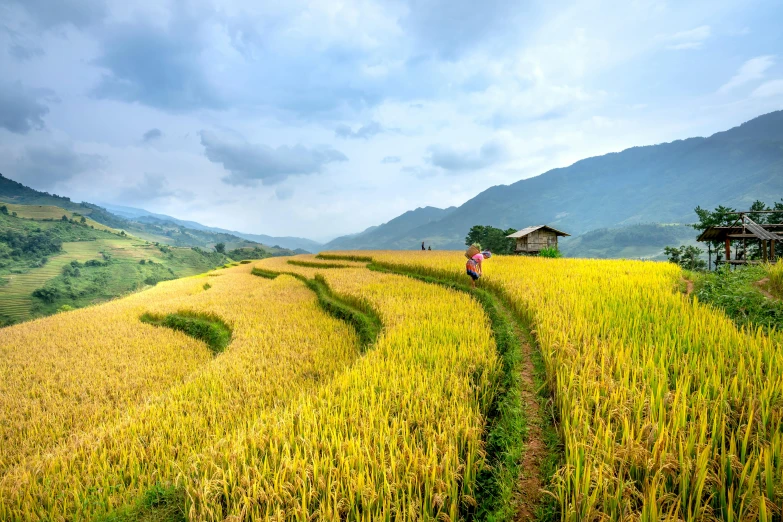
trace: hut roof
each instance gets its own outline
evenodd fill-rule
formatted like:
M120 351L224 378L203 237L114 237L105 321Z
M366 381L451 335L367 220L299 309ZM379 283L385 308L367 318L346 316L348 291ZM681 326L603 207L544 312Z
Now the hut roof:
M764 240L783 240L783 236L780 235L783 230L783 224L768 224L762 225L752 222L744 225L733 226L714 226L706 229L698 236L697 241L722 241L733 238L730 236L742 236Z
M546 225L540 225L536 226L533 226L522 229L505 237L512 238L518 238L523 237L537 230L541 229L545 229L549 230L553 232L559 236L569 236L571 235L553 228Z

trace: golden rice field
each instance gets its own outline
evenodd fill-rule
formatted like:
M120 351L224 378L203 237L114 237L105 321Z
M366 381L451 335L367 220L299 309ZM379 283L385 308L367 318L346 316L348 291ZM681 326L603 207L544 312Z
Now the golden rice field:
M369 270L356 256L369 256L386 268L466 282L462 252L352 252L353 260L301 256L272 258L165 283L117 301L0 329L0 520L94 520L133 507L156 484L179 492L187 519L201 521L282 520L466 520L479 500L476 478L486 464L487 415L499 388L500 362L489 318L470 294L395 274ZM554 399L553 412L564 449L556 474L545 487L559 506L555 517L565 521L632 520L782 520L783 496L783 354L779 334L740 330L724 315L677 292L680 269L668 263L528 258L495 256L485 264L481 285L504 299L533 330L545 364L545 378ZM250 273L255 268L262 274L287 273L324 280L335 296L379 315L384 327L374 345L362 346L352 326L328 314L305 283L287 274L270 280ZM227 351L214 356L205 344L182 333L138 321L143 313L164 314L187 311L209 313L221 318L233 331Z
M546 364L547 380L554 391L566 457L550 488L560 504L562 520L781 520L783 505L783 348L780 335L740 330L721 312L699 304L674 291L681 273L675 265L663 263L506 257L497 256L486 262L484 285L506 295L516 310L532 324ZM451 252L430 252L414 255L389 252L368 253L379 262L450 278L462 278L462 269Z
M474 475L481 464L482 409L491 398L497 359L486 318L473 310L468 296L395 276L378 274L357 268L331 270L328 280L335 291L376 308L386 324L376 346L359 359L356 336L346 324L324 314L302 282L284 275L272 281L248 274L254 265L241 265L204 276L171 282L117 301L0 330L4 376L21 375L3 393L4 465L0 488L0 520L87 520L131 504L155 483L176 483L186 490L191 520L222 520L232 514L244 519L374 519L384 513L399 513L398 518L457 518L461 503L469 499ZM233 340L227 351L211 359L204 346L181 334L139 323L137 317L145 311L162 313L184 309L211 312L221 317L233 328ZM38 343L35 355L22 357L23 347ZM61 339L44 337L54 332L64 332ZM304 273L312 268L290 266Z

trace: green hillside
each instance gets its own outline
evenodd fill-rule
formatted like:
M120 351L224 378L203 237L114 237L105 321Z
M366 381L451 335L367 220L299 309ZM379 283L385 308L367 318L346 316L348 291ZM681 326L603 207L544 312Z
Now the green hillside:
M693 210L697 205L707 209L722 205L746 209L756 200L777 200L783 193L783 111L777 111L754 119L740 126L707 138L694 138L656 145L630 148L624 151L586 159L565 168L554 169L540 175L511 184L491 187L439 219L401 231L394 237L376 241L378 229L356 237L351 248L415 248L423 241L438 249L463 247L463 239L473 225L490 225L504 229L547 224L576 236L592 230L644 223L689 223L697 220ZM342 237L329 244L340 244Z
M107 300L161 281L201 273L231 261L226 255L197 248L181 248L158 244L93 225L90 221L61 208L50 206L24 206L0 204L0 325L6 325L55 312L63 306L80 307Z

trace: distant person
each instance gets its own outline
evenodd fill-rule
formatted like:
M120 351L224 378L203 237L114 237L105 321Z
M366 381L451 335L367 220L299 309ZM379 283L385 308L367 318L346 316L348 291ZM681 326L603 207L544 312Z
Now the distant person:
M424 241L422 241L421 248L422 251L427 250L425 249L425 245Z
M427 250L429 251L433 250L431 248L431 244L430 246L428 246Z
M491 258L491 252L487 251L483 251L475 254L469 258L466 264L466 272L471 278L471 287L476 288L476 281L483 275L482 268L483 260Z

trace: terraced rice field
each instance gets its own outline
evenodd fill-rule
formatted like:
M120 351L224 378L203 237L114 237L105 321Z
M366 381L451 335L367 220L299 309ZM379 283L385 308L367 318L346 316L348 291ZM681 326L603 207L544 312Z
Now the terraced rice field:
M16 212L19 217L36 220L42 220L47 219L60 220L64 214L69 220L74 218L74 212L56 206L38 205L22 205L10 203L1 203L8 207L9 212ZM92 225L95 229L113 232L117 232L117 230L97 222L85 215L87 225Z
M268 259L165 283L120 300L0 330L0 442L0 521L135 520L253 521L404 521L531 520L534 506L520 512L514 503L546 489L550 519L572 522L621 520L651 522L780 521L783 516L783 348L778 333L740 329L719 311L679 293L680 268L669 263L492 256L475 291L467 288L462 252L361 252L330 259L307 256ZM183 333L140 322L145 313L161 317L213 316L232 330L232 343L217 355ZM533 405L516 400L519 373L537 374L544 400ZM525 409L547 413L562 453L540 451L542 417L527 416ZM515 408L522 426L512 437L499 420ZM524 461L532 453L551 461L551 474L539 474L537 459ZM370 316L383 326L366 337L360 324ZM520 341L528 328L537 349L525 352ZM503 471L508 453L513 459L521 473ZM540 486L523 490L530 474L540 477ZM497 328L508 317L517 328Z
M74 260L82 262L92 259L99 259L103 256L99 253L108 246L102 241L67 242L62 245L63 253L52 257L43 267L30 269L26 274L12 274L4 276L8 281L7 285L0 287L0 302L2 302L2 313L10 318L18 320L28 318L31 312L32 298L31 293L42 286L49 280L61 274L64 266Z

